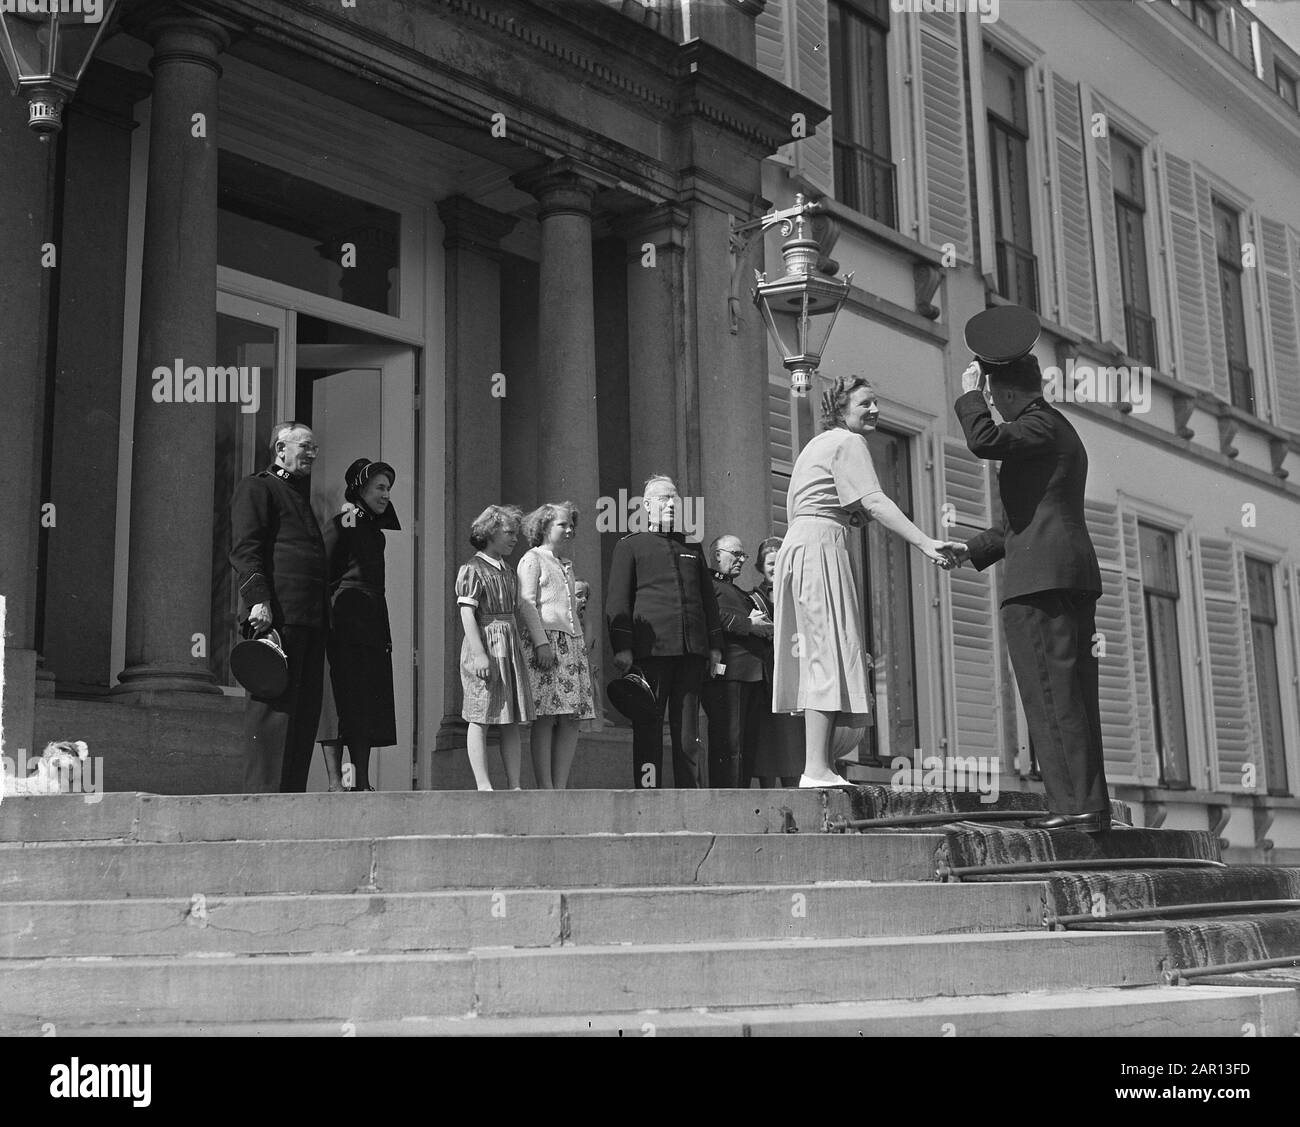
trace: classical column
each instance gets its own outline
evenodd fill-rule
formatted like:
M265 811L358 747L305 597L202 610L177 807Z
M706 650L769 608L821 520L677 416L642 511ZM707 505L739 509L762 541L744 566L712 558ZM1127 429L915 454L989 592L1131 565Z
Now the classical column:
M19 747L32 754L37 673L37 573L43 520L47 521L41 471L46 439L44 421L51 337L48 331L56 270L42 266L45 243L55 241L56 140L42 144L26 124L26 99L5 96L0 99L0 166L3 170L5 207L0 208L0 241L6 269L0 270L0 325L4 326L4 350L0 370L0 445L9 471L0 476L0 505L8 516L0 542L0 594L6 604L2 689L3 753L14 758ZM45 534L76 535L58 524Z
M597 184L580 173L572 161L564 158L539 170L514 177L515 184L539 199L540 255L539 339L537 379L542 391L537 425L541 439L537 468L538 500L575 502L584 516L573 551L576 573L592 585L588 613L603 623L603 581L599 541L593 522L600 493L596 393L592 247L592 206Z
M137 697L170 692L219 692L205 656L210 642L215 413L211 402L155 402L153 370L209 366L215 362L216 331L218 54L228 40L220 25L196 15L163 17L147 29L154 46L152 98L132 462L126 665L115 692Z
M494 380L501 362L501 314L500 241L516 226L516 218L489 209L462 196L452 196L437 205L445 229L446 269L445 303L446 375L445 462L449 471L445 510L445 563L449 584L472 550L467 539L471 522L487 505L501 502L501 409L510 384ZM462 634L458 607L449 592L446 602L445 652L443 656L443 716L435 744L436 751L465 746L465 724L459 713L462 704L459 662Z
M686 428L685 405L679 373L687 368L682 281L683 237L690 217L684 208L665 203L627 219L618 230L627 242L627 307L629 411L631 445L629 495L638 495L645 478L652 473L668 473L678 480L679 488L687 488L682 438Z

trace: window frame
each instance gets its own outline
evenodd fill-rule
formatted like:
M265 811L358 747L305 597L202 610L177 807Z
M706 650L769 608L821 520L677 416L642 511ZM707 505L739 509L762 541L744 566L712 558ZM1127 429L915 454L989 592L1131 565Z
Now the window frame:
M1180 594L1176 615L1179 642L1181 675L1184 692L1189 775L1193 790L1203 789L1211 771L1209 733L1212 729L1212 717L1207 710L1206 685L1201 655L1205 652L1205 641L1202 635L1202 612L1199 579L1199 565L1195 557L1199 550L1193 514L1122 490L1115 491L1121 529L1128 518L1174 533L1176 540L1176 565ZM1143 590L1143 630L1145 636L1148 628ZM1131 576L1126 558L1124 575ZM1154 729L1154 702L1150 702ZM1142 586L1140 569L1135 577ZM1185 793L1180 789L1170 793Z
M885 61L884 73L879 77L878 84L885 99L885 119L888 132L886 154L879 154L854 140L843 140L835 133L835 126L840 117L834 108L835 72L841 53L835 44L829 53L828 66L832 99L832 177L837 201L877 222L901 233L904 229L904 211L899 182L899 171L897 113L901 100L896 96L893 33L896 29L890 19L890 8L885 2L875 5L882 10L878 14L866 0L827 0L828 26L832 9L837 9L881 31ZM881 219L858 205L868 202L864 199L850 201L839 195L840 162L837 149L841 145L868 154L874 161L888 161L893 220ZM862 79L861 70L849 74L849 79ZM848 85L855 87L857 83L850 81Z

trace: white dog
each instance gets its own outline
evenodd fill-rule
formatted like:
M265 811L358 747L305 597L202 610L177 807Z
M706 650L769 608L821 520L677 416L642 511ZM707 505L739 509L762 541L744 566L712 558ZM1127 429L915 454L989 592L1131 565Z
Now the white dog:
M8 795L42 795L66 793L71 790L74 769L79 775L81 763L87 759L89 750L85 741L61 741L48 743L39 759L25 760L27 772L26 777L10 773L12 765L8 757L4 757L3 794Z

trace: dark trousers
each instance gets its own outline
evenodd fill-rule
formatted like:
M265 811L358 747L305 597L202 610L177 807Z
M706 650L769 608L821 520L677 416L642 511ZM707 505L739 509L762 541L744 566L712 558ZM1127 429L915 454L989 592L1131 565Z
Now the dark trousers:
M1000 608L1004 631L1051 813L1076 814L1109 810L1100 721L1098 660L1093 654L1096 594L1075 590L1051 590L1017 598Z
M663 745L662 734L664 708L668 709L675 786L679 788L698 788L700 783L698 725L699 696L707 664L707 658L691 655L640 658L635 661L656 695L656 720L633 726L634 789L654 789L660 786L662 775Z
M760 725L763 721L766 684L762 681L748 682L714 679L705 681L701 693L701 699L708 721L708 786L712 788L750 787L757 748Z
M305 792L319 722L322 700L326 631L322 629L300 626L283 626L279 631L288 662L288 686L281 696L271 701L246 697L244 720L245 754L244 793Z

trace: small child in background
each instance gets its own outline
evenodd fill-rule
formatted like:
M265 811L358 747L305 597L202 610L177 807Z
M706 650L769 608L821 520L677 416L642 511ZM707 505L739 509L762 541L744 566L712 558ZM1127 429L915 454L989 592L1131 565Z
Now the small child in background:
M520 789L521 753L521 724L534 720L534 704L520 635L525 630L533 642L539 667L549 669L554 661L551 647L534 606L519 598L517 574L503 560L515 550L522 514L518 507L491 505L471 524L470 542L478 551L459 571L454 589L465 634L461 652L460 669L464 700L461 716L468 722L467 749L478 790L492 790L487 765L487 727L500 726L501 754L509 789Z

